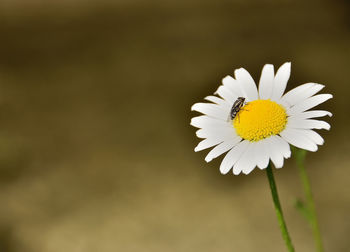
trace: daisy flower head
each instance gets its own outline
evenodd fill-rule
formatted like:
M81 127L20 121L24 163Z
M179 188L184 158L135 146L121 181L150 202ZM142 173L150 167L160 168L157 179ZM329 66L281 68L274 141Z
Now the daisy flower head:
M248 174L256 167L264 169L268 166L270 159L277 169L282 167L285 159L291 157L290 144L302 149L314 152L318 149L318 145L322 145L324 141L322 137L312 129L330 129L330 125L325 121L310 119L326 116L333 116L330 112L322 110L309 110L333 97L331 94L316 94L325 86L317 83L307 83L299 86L284 94L291 70L291 65L288 61L280 67L275 74L273 65L267 64L263 67L258 88L250 74L243 67L234 71L235 77L227 76L222 80L222 84L213 95L204 98L209 103L197 103L192 106L191 110L204 114L191 119L191 125L197 128L196 135L203 140L195 147L195 152L213 147L204 159L208 162L227 152L220 165L221 174L227 174L231 169L236 176L241 173Z

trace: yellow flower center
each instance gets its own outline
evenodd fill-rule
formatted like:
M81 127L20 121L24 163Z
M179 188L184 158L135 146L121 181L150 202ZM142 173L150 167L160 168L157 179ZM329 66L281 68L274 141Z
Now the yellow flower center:
M247 140L252 141L258 141L268 137L279 133L285 128L287 121L287 117L286 110L280 105L273 101L269 100L256 100L249 103L243 107L241 109L233 121L233 125L235 128L238 135Z

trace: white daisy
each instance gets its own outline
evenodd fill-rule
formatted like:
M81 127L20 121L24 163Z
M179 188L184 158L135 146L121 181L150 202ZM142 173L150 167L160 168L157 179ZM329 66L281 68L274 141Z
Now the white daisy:
M208 162L228 151L220 166L221 173L226 174L232 168L235 175L242 173L249 174L256 166L262 169L266 168L270 159L277 169L283 166L284 158L289 158L291 153L289 144L310 151L316 151L324 141L322 137L312 129L330 129L330 125L324 121L312 119L317 117L332 116L331 112L320 110L307 111L333 97L331 94L317 94L325 85L313 83L306 83L295 88L283 95L290 75L291 66L289 62L282 65L275 75L273 65L269 64L265 65L262 71L258 89L251 75L243 68L235 70L235 78L228 76L222 80L222 84L215 93L219 96L208 96L203 99L212 103L195 103L191 109L205 114L192 118L191 125L200 129L195 133L198 137L204 139L195 148L195 152L214 147L204 159ZM246 102L234 118L230 120L232 106L238 97L244 97Z

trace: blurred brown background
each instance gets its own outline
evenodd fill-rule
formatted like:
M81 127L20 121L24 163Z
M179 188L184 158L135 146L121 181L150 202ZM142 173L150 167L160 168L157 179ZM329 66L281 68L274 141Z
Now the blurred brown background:
M292 61L292 74L288 89L306 82L317 82L327 85L323 92L334 94L334 99L320 106L335 113L332 119L326 118L332 125L331 132L321 132L327 142L317 152L308 154L307 162L326 251L348 251L350 227L349 217L350 137L348 132L349 114L350 4L345 0L279 1L275 0L193 1L143 1L21 0L1 0L0 8L0 252L30 252L201 251L285 251L275 215L265 173L256 169L250 176L221 175L218 169L221 158L207 165L204 160L206 151L194 154L193 149L198 142L190 125L190 106L216 90L222 78L236 68L245 67L258 80L263 65L270 62L277 67L287 61ZM279 191L289 229L297 251L314 251L310 228L293 206L296 197L302 197L301 186L295 165L293 159L286 161L284 168L275 172Z

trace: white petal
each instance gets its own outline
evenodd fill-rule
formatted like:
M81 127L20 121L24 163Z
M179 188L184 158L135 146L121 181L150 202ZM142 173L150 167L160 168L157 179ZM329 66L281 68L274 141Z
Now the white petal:
M221 107L219 105L208 103L195 103L191 108L192 111L197 111L201 113L205 114L212 117L224 120L226 120L228 115L228 111L226 111Z
M286 104L290 107L293 104L290 104L294 99L304 92L304 91L313 86L313 83L305 83L307 84L303 84L289 91L285 94L283 96L280 100L281 103Z
M194 151L196 152L209 148L218 144L222 142L224 140L216 139L206 139L204 140L203 140L195 147Z
M263 169L267 167L269 162L269 157L266 145L266 139L264 139L259 141L255 144L257 144L256 148L257 162L257 166L261 169Z
M233 139L231 138L237 136L237 134L233 127L218 127L216 128L206 128L200 129L196 131L196 134L198 138L212 138L229 139Z
M226 76L222 81L223 85L228 87L236 96L242 96L242 91L241 91L239 83L232 77L230 76Z
M307 129L295 129L295 131L299 134L303 135L307 137L312 141L318 145L322 145L324 142L323 138L317 133L315 131Z
M266 64L263 68L259 84L259 95L260 99L270 99L272 94L273 87L274 81L274 66L270 64Z
M288 118L305 119L314 118L318 117L322 117L327 115L331 117L332 117L332 113L328 112L329 111L319 110L311 110L313 111L308 111L293 115L294 116L292 116Z
M282 146L278 140L275 136L272 136L266 139L268 140L266 141L267 145L267 149L268 149L271 160L276 168L280 168L283 166L284 158L281 150Z
M224 142L218 145L209 152L205 159L206 162L210 162L210 161L226 152L231 149L238 143L241 141L241 138L238 136L230 140Z
M293 89L284 95L281 99L281 103L283 104L287 104L289 107L297 104L314 95L320 91L322 88L323 90L324 85L319 84L315 83L307 83Z
M290 146L284 139L277 135L273 137L280 142L279 143L280 150L282 154L286 159L291 157L291 153Z
M288 62L284 64L278 69L278 70L274 79L274 84L272 93L271 100L278 101L279 101L284 92L288 81L290 77L291 69L291 64L292 63Z
M295 114L303 112L320 104L324 102L333 97L331 94L319 94L321 95L316 95L307 99L288 109L287 113L290 115L295 115Z
M313 141L318 145L323 145L324 141L324 139L316 132L312 130L305 130L306 135Z
M204 98L205 100L210 101L224 107L229 107L229 108L231 107L229 103L223 99L220 98L216 96L208 96Z
M253 142L252 145L251 155L250 157L248 156L249 161L250 159L250 163L247 164L249 165L244 166L246 167L242 169L242 172L247 175L253 171L256 166L257 168L257 163L258 159L256 158L260 157L256 154L260 152L258 142Z
M256 85L253 79L249 73L243 68L241 68L236 70L235 71L235 75L236 79L239 83L243 93L247 99L247 101L252 101L258 99L258 94Z
M226 86L221 85L214 94L218 94L221 97L227 102L232 105L235 100L236 100L238 96L235 94Z
M249 141L245 140L238 144L228 152L221 163L220 168L220 172L223 174L225 174L229 172L229 171L241 156L244 151L245 151L249 144Z
M256 144L252 142L251 141L245 151L233 167L233 172L236 176L237 175L242 171L242 172L247 175L248 174L256 167L256 160L254 154Z
M330 128L330 124L327 123L327 122L319 120L307 119L301 119L289 118L288 120L287 127L293 128L306 129L324 129L329 130Z
M203 128L224 127L231 127L233 126L229 123L223 120L216 119L208 116L203 115L201 116L193 117L191 120L190 125L191 125L198 128Z
M295 129L288 128L281 132L280 134L284 140L285 140L291 144L299 148L307 150L314 152L317 151L318 148L316 144L308 138L306 136L302 135Z

